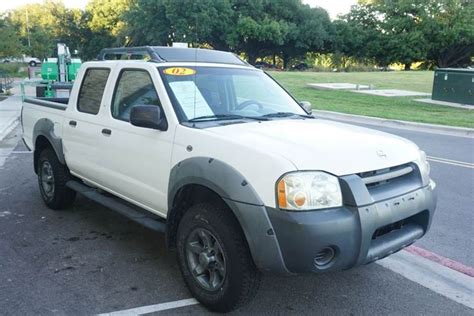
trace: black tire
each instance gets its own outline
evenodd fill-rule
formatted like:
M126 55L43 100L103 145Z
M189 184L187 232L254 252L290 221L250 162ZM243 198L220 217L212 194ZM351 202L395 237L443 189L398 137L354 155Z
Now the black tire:
M228 312L243 306L255 296L258 290L261 278L261 274L256 267L251 256L247 243L238 222L224 205L203 203L194 205L185 213L178 227L177 244L179 266L184 279L190 291L196 299L211 311L220 312ZM191 268L193 261L189 256L193 251L189 251L191 237L195 235L197 230L209 233L217 241L212 248L220 248L222 255L221 260L216 260L224 263L225 273L219 285L214 289L206 288L198 278L206 278L206 272L197 277L193 276ZM201 262L201 254L198 261Z
M39 156L37 168L38 182L41 195L44 202L48 207L55 210L64 209L72 205L76 196L76 192L66 187L66 184L71 178L68 168L59 161L54 150L49 148L42 151Z
M30 61L29 64L31 67L36 67L37 66L37 62L35 61Z

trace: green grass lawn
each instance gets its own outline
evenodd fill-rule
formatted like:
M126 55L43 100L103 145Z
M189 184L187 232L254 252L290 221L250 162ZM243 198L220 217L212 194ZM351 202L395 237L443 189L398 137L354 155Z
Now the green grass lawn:
M444 106L426 104L414 101L414 99L425 97L393 97L373 96L346 91L318 90L306 87L306 83L348 83L373 85L375 89L399 89L431 93L433 81L433 71L421 71L371 72L337 73L307 72L274 72L268 72L300 101L310 101L316 110L324 110L383 118L455 126L474 128L474 110L461 109Z

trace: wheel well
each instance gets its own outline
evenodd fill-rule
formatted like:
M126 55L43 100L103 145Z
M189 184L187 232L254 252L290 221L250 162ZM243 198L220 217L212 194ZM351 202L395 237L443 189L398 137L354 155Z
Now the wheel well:
M54 148L46 137L42 135L39 135L36 139L34 147L34 170L36 174L37 172L37 165L39 157L42 151L47 148L50 148L54 150Z
M179 224L186 211L192 206L202 202L211 203L215 203L222 206L225 209L230 213L239 224L239 222L230 208L227 204L221 197L219 194L205 186L196 184L188 184L178 190L173 199L172 207L169 212L167 220L166 243L169 248L176 248L176 237Z

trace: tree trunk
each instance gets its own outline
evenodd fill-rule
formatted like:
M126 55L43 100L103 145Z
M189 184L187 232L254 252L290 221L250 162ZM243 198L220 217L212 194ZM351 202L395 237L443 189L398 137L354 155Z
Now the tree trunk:
M405 71L410 71L411 69L411 63L405 63L404 68Z
M288 68L289 58L287 55L283 54L282 57L283 65L283 69L287 70L286 69Z
M248 63L252 65L256 65L255 64L257 58L256 54L254 54L249 52L247 53L248 59Z

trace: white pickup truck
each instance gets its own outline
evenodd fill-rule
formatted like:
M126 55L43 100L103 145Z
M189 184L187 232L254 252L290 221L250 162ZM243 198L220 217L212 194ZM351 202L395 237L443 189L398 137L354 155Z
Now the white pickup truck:
M16 62L22 63L26 63L32 67L36 67L37 65L41 64L41 60L39 58L23 55L20 58L16 57L9 57L1 59L1 62L5 63Z
M26 98L23 106L22 119L24 143L34 152L34 166L43 200L51 209L62 209L72 204L77 192L113 209L150 228L165 232L168 247L177 249L179 266L189 290L202 304L214 311L229 311L241 306L256 294L262 271L282 274L317 273L346 269L378 260L396 252L421 238L429 229L436 205L435 183L430 179L426 155L412 142L386 133L312 117L307 103L299 103L265 73L249 65L231 53L198 49L162 47L104 49L99 60L82 65L69 99ZM148 60L106 60L117 55L138 55L146 53Z

